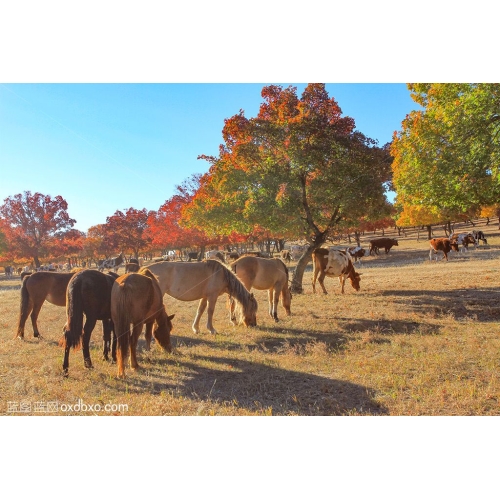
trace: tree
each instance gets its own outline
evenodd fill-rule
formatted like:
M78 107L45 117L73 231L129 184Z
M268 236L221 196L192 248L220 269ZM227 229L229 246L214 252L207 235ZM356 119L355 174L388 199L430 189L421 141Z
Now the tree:
M145 234L147 228L148 218L151 213L145 209L139 210L132 208L128 208L124 213L120 211L116 211L114 215L106 218L105 231L106 237L112 240L115 245L124 250L129 248L134 254L135 258L138 258L140 250L148 247L151 242L150 238Z
M175 249L180 250L196 246L202 246L206 244L207 238L205 234L200 230L187 228L180 225L181 214L183 206L191 201L194 191L199 184L199 175L195 174L183 182L182 186L176 186L176 193L161 206L157 212L152 212L148 219L148 227L146 234L150 237L153 248L161 248L162 250Z
M450 213L468 213L498 202L500 195L500 84L408 84L411 96L423 109L411 112L403 122L401 131L395 134L391 149L393 157L393 182L398 197L403 196L405 206L422 206L421 210L438 213L444 209Z
M33 259L36 267L40 267L40 258L45 257L50 254L50 248L55 239L64 231L70 229L77 221L70 218L67 212L68 204L61 196L52 197L38 193L32 194L29 190L23 193L6 198L0 208L0 214L7 223L4 227L10 250L15 257Z
M305 239L310 247L297 264L293 277L292 290L301 293L303 273L314 249L322 245L333 230L351 226L362 216L388 211L390 207L385 196L385 183L389 182L391 161L387 147L382 148L358 131L352 118L344 117L336 101L328 96L324 84L309 84L299 100L295 87L268 86L262 89L263 101L257 117L246 119L243 111L225 121L223 132L224 144L220 146L218 157L200 156L211 164L209 171L200 179L200 188L184 212L188 224L216 234L227 234L232 231L249 234L256 225L275 234L286 234Z

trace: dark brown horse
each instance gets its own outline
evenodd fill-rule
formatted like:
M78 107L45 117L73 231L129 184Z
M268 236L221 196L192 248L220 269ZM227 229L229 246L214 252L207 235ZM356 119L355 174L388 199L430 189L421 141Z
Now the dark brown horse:
M160 289L157 278L148 269L142 268L139 273L128 273L117 278L113 285L111 295L111 314L117 339L117 355L118 377L125 377L125 362L130 353L130 366L134 370L139 368L136 355L137 342L142 330L143 325L146 324L146 339L148 346L152 334L162 349L171 352L171 346L170 333L172 329L171 321L175 315L168 316L163 302L163 294ZM156 329L152 329L156 322Z
M40 333L37 326L37 319L41 308L45 300L57 306L66 306L66 289L70 279L74 276L74 272L64 273L58 273L47 271L40 271L25 277L22 282L21 291L20 313L15 337L24 338L24 330L26 321L31 312L31 319L34 337L40 337Z
M63 329L63 344L65 348L63 367L63 373L67 375L69 364L69 352L72 347L76 348L82 345L84 364L85 368L92 368L92 364L89 347L91 334L98 320L102 320L103 330L103 339L104 343L103 354L104 359L108 360L113 329L111 318L111 292L114 282L118 275L114 273L104 274L97 270L87 269L75 273L69 281L66 292L66 301L67 321ZM116 362L116 336L113 334L112 357ZM85 325L83 325L83 315L85 315Z

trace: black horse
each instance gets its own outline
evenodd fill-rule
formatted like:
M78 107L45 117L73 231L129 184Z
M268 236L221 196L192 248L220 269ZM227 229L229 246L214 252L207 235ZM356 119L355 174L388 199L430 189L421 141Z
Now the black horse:
M85 368L92 368L89 346L91 334L98 320L102 320L104 345L103 350L103 356L105 360L109 360L109 352L111 347L112 359L116 362L116 338L112 321L110 305L111 299L111 290L114 282L118 275L111 272L105 274L97 270L88 269L77 272L70 280L66 292L66 301L67 321L63 329L63 344L65 348L63 367L63 374L67 376L69 364L69 352L71 347L76 348L82 344L84 362ZM83 317L84 313L86 318L85 324L83 327ZM113 341L111 346L111 337L113 333Z

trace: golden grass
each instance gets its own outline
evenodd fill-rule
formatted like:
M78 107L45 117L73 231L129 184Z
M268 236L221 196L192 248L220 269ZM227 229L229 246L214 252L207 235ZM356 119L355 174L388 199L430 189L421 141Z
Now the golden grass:
M427 241L400 237L400 247L393 247L389 254L365 258L358 270L363 273L360 292L356 293L347 281L343 297L337 279L325 279L328 295L312 294L310 266L304 278L305 293L292 298L292 317L286 317L280 305L280 322L276 324L267 314L267 292L255 291L259 305L258 328L234 327L229 323L225 297L219 298L214 318L217 335L206 333L196 335L190 330L198 303L185 303L166 297L165 302L169 315L175 313L173 337L174 354L165 354L154 344L151 352L145 352L143 338L139 345L140 372L128 370L126 380L116 379L116 366L101 360L102 329L99 323L92 336L93 370L84 369L81 351L71 353L68 378L61 377L63 350L58 344L65 318L65 309L44 303L38 323L44 340L34 340L29 321L24 342L13 338L19 309L19 278L0 281L0 414L59 415L73 414L176 415L499 415L500 387L498 364L500 312L500 233L496 227L482 225L490 244L462 255L453 254L449 262L429 262ZM115 404L112 412L70 410L79 400L89 406ZM29 411L16 413L14 404L22 402ZM47 403L57 403L57 410L48 412Z

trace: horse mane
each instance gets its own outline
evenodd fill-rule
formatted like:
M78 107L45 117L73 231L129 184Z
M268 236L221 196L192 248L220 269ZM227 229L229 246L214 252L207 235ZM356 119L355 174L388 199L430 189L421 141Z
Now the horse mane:
M283 266L284 267L287 281L288 284L289 278L289 270L285 263L279 258L275 258L275 260L279 261Z
M230 297L234 297L239 304L246 310L252 307L256 302L254 297L245 287L241 281L233 271L227 266L216 260L207 260L206 263L214 273L219 271L223 271L223 278L228 287L228 293Z

